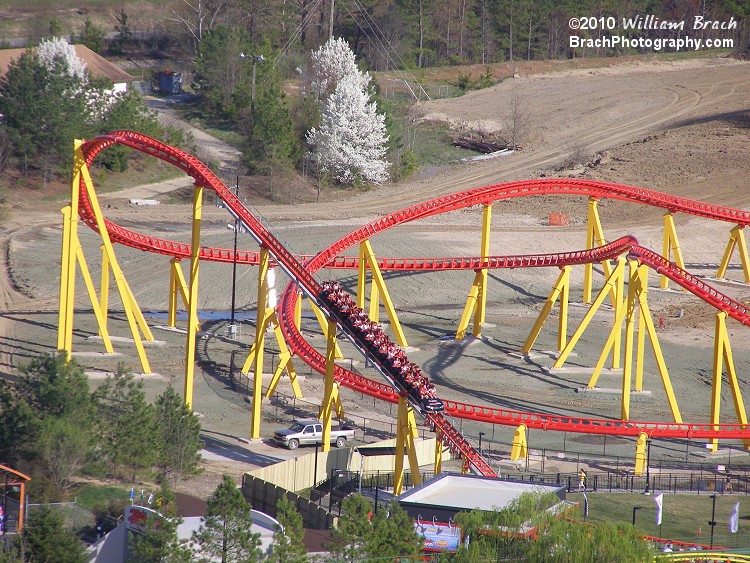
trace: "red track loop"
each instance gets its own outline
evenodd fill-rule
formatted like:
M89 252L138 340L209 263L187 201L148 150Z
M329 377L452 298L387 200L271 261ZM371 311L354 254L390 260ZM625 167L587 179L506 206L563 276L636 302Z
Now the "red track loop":
M258 243L269 250L275 261L296 281L289 284L279 306L281 328L291 349L315 370L325 374L325 358L307 342L293 324L297 284L321 306L326 307L318 298L320 287L314 276L321 268L358 268L358 259L339 256L348 248L394 226L441 213L510 198L551 194L613 199L658 207L667 211L684 213L744 226L750 223L750 212L710 204L634 187L588 180L558 179L531 180L482 187L439 198L388 214L346 235L313 257L292 255L269 231L205 165L191 155L143 135L129 131L117 131L89 140L81 146L88 167L100 151L114 144L127 146L170 163L186 172L200 186L214 191L226 204L231 213L244 223ZM537 267L562 266L607 260L627 252L629 257L647 265L745 325L750 325L750 311L742 304L731 299L652 251L639 246L633 237L624 237L608 245L591 250L557 254L479 258L381 258L379 264L382 270L426 270ZM654 437L673 438L750 438L750 429L741 425L674 424L663 422L630 422L559 416L508 410L444 401L447 414L502 425L518 425L549 430L603 434L634 435L644 432ZM180 258L190 257L190 245L134 232L105 219L105 227L112 241L135 249ZM431 424L442 431L443 441L463 454L473 468L484 475L494 475L493 471L441 414L428 414ZM398 402L398 393L390 386L349 371L337 365L333 374L339 383L371 396L393 402ZM200 247L201 260L258 264L258 251L231 251L222 248ZM98 230L92 205L81 177L79 215L90 228Z

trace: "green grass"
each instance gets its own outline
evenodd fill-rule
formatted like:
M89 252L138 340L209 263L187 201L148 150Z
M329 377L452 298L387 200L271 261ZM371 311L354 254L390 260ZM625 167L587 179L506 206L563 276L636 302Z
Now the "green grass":
M212 136L229 144L240 151L243 145L243 139L238 130L238 123L231 121L219 121L208 118L201 108L196 105L185 105L187 106L175 108L179 117L195 127L207 133Z
M656 506L653 495L622 493L603 493L591 492L587 494L589 505L588 522L622 522L631 523L635 506L641 507L636 513L636 525L640 531L646 535L697 543L710 544L710 527L707 523L711 520L712 502L710 495L664 494L661 530L656 524ZM740 547L750 546L750 497L742 495L717 495L714 535L714 546L736 547L739 541ZM729 529L729 518L735 504L740 501L740 517L738 534L730 534ZM579 519L583 519L583 496L578 493L567 494L567 500L580 503ZM700 526L701 536L696 535Z
M111 499L125 500L126 502L129 499L130 489L121 486L111 485L87 485L76 491L76 502L81 505L91 509L96 505L106 503Z

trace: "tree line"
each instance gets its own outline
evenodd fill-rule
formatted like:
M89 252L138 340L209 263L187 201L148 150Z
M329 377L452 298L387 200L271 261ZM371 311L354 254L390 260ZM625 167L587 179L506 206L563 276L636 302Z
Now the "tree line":
M146 400L142 382L121 365L93 392L83 368L74 361L68 361L63 353L54 355L46 354L35 359L27 366L21 368L15 384L0 379L0 461L32 476L29 493L38 503L63 500L81 475L112 476L131 483L142 477L173 483L197 472L201 448L199 420L185 404L173 388L169 387L150 404Z

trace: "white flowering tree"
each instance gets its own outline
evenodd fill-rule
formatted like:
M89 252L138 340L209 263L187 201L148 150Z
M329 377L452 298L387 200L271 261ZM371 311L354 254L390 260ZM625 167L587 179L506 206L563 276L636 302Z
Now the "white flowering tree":
M317 50L312 52L310 64L310 90L316 95L319 100L323 100L332 93L339 81L346 76L352 77L357 76L362 83L361 86L364 90L369 85L370 79L369 75L360 71L355 60L355 56L348 44L343 38L331 38Z
M377 184L386 181L389 177L390 164L385 158L388 137L385 125L385 116L377 113L377 105L371 98L369 90L370 76L356 68L353 52L342 39L331 39L313 55L313 69L317 78L312 82L314 91L322 98L321 119L320 125L308 131L307 140L312 149L313 158L322 173L328 174L339 183L350 184L360 181Z
M69 76L76 78L85 84L88 80L86 63L82 59L78 57L74 47L63 38L54 37L51 39L42 41L36 48L36 53L42 65L51 71L55 69L57 61L62 61L64 65L65 70Z

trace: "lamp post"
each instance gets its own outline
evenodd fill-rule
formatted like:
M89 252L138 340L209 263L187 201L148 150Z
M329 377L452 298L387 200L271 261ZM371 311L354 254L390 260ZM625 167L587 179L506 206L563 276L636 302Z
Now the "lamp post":
M632 520L632 524L635 528L636 522L636 512L642 508L639 506L635 506L633 507Z
M257 62L266 60L263 55L245 55L244 53L240 53L239 57L243 59L248 58L252 59L252 68L251 91L251 109L254 109L255 95L256 69Z
M237 260L237 233L239 225L237 218L235 218L234 225L234 245L232 277L231 305L230 320L228 330L229 338L236 339L238 332L238 328L235 319L236 293L236 282ZM235 186L233 191L235 196L239 198L239 180L237 176Z
M485 434L484 432L480 431L479 434L479 454L481 457L482 453L482 438Z
M712 498L712 515L711 519L708 523L711 529L710 536L710 548L713 549L714 543L714 528L717 523L715 520L716 494L713 494L709 496Z
M650 456L651 440L647 438L647 448L646 471L646 487L644 493L646 495L650 494Z

